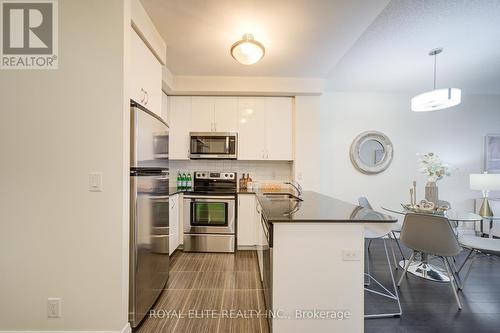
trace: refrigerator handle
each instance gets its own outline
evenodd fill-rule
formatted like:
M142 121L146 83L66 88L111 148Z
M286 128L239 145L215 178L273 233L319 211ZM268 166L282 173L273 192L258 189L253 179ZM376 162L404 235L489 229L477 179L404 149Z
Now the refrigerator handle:
M132 233L133 233L131 241L133 243L129 245L133 252L133 262L134 266L133 269L134 273L137 273L138 267L138 259L137 238L138 228L137 224L138 220L137 211L137 177L130 177L131 181L130 196L131 194L130 217L133 222L131 228Z

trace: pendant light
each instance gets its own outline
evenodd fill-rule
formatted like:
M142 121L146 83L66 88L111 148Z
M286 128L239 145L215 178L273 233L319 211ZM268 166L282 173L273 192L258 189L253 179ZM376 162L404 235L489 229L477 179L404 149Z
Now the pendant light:
M263 45L254 39L253 34L244 34L241 40L233 44L230 50L232 57L236 60L242 64L247 65L255 64L262 59L265 53L265 50Z
M429 56L434 56L434 86L433 90L425 92L416 96L411 99L411 107L412 111L419 112L433 111L448 108L457 105L461 103L461 89L455 88L448 88L436 89L436 57L444 50L441 48L437 48L429 51Z

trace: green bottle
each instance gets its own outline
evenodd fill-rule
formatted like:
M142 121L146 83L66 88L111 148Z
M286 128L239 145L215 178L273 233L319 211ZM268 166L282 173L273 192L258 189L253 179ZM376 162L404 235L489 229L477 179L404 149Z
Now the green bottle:
M185 173L183 173L181 178L182 180L182 189L186 189L187 187L187 177Z
M187 189L191 189L192 187L192 180L191 173L188 173L187 178Z
M182 189L182 180L180 172L178 172L177 181L177 187L178 189Z

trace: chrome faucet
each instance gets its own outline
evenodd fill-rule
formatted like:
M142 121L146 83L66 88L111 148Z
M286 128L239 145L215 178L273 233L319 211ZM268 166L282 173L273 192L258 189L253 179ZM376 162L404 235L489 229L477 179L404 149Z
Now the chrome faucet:
M290 182L285 182L285 184L292 186L297 192L298 196L301 197L303 193L303 190L301 185L296 181L292 181Z

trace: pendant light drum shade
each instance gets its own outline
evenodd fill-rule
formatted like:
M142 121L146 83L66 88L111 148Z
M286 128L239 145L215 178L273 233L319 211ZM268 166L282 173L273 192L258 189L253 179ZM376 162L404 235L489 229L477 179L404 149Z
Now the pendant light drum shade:
M421 112L434 111L449 108L457 105L461 103L461 89L457 88L450 88L436 89L437 55L441 53L444 50L441 48L437 48L430 51L429 56L434 56L434 79L433 83L434 85L433 90L422 93L416 96L411 99L411 110L415 112Z
M448 108L457 105L461 103L461 89L455 88L445 88L443 89L437 89L422 93L416 96L411 99L411 107L412 111L418 112L422 112L433 111Z
M263 45L257 41L255 41L252 34L245 34L240 41L233 44L230 50L232 57L240 63L245 65L249 65L254 64L261 60L265 54L265 50Z

